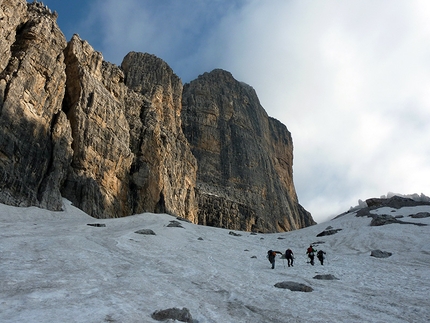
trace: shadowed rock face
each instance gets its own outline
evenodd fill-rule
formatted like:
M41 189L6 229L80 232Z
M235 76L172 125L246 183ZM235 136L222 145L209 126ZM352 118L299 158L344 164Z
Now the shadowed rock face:
M286 127L278 121L267 116L252 88L235 80L230 73L219 70L204 74L183 89L181 81L164 61L152 55L130 52L119 67L104 61L102 55L75 34L68 43L56 23L57 16L41 3L21 0L0 1L0 202L18 206L34 205L52 210L61 210L63 196L94 218L120 217L143 212L160 212L172 214L196 223L249 231L272 232L292 230L313 224L312 216L298 204L292 177L292 138Z
M70 131L65 123L65 117L61 110L66 78L63 51L66 46L66 40L56 24L56 16L40 4L28 4L24 1L9 0L1 2L0 11L0 90L0 201L11 205L20 206L40 205L55 210L61 209L61 197L59 189L66 175L67 166L70 161Z
M196 196L199 204L199 223L241 230L268 232L287 231L314 224L312 217L298 203L292 176L293 148L291 135L285 126L278 121L269 117L261 106L254 90L249 86L235 80L230 73L220 70L215 70L200 77L184 87L182 119L184 132L198 161Z

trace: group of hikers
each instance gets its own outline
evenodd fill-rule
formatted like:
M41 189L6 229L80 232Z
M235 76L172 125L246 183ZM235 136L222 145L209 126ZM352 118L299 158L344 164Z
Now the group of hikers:
M284 254L279 251L269 250L267 255L268 259L271 264L273 270L275 267L275 263L276 255L278 254L282 256L282 259L287 259L288 265L288 267L293 267L294 258L294 254L291 249L287 249ZM326 252L322 250L317 251L316 248L315 250L311 244L307 249L306 254L307 254L309 259L309 262L313 267L314 263L314 259L315 255L316 254L319 261L320 261L321 265L323 265Z

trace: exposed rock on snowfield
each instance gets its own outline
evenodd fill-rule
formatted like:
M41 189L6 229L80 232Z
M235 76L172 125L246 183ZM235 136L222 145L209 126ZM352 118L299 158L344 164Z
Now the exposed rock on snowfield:
M291 135L283 124L267 116L252 88L235 80L230 73L218 70L206 74L187 85L184 96L182 82L165 62L153 55L131 52L124 59L120 67L104 61L102 55L76 34L68 43L56 23L57 14L39 2L27 3L23 0L1 1L0 13L0 202L16 206L37 206L51 210L62 210L62 198L66 197L77 207L96 218L115 218L143 212L168 213L196 223L241 230L266 232L287 231L315 224L312 217L298 202L292 178L293 145Z
M397 209L403 207L409 207L425 205L430 205L430 201L420 201L405 197L395 195L390 198L371 198L366 200L366 205L367 203L368 208L378 208L384 206L393 208Z
M391 252L383 251L376 249L377 250L372 250L370 256L378 258L387 258L391 256L392 256L392 254Z
M135 233L145 235L156 235L156 234L153 230L149 229L140 229L142 230L135 231Z
M283 281L285 282L280 282L275 284L274 286L278 288L287 289L288 289L292 291L309 292L313 292L313 288L304 284L299 283L290 281Z
M184 132L198 161L197 182L197 196L199 208L199 223L240 230L270 232L279 231L286 231L314 224L313 217L298 204L292 177L293 147L291 135L285 126L278 121L269 117L261 105L253 88L234 79L230 73L222 70L215 70L210 73L206 73L184 86L182 119Z
M331 274L325 274L323 275L317 275L313 277L313 279L324 280L340 280L333 275Z
M195 322L192 317L192 316L187 308L181 308L183 309L175 308L170 308L168 309L155 311L152 315L152 318L158 321L166 321L171 319L172 320L176 321L192 323Z
M411 218L421 218L430 217L430 213L428 212L421 212L414 214L410 215Z
M316 235L318 237L326 236L335 234L343 229L327 229L322 232Z

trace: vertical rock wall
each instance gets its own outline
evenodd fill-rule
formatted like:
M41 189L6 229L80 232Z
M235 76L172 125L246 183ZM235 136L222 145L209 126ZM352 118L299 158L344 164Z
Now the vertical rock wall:
M36 3L27 5L25 1L7 0L0 3L0 53L0 200L7 204L24 206L37 205L42 201L53 209L61 209L61 201L46 202L46 194L59 196L59 188L64 177L68 156L63 156L61 165L54 165L56 160L53 154L59 151L61 143L56 139L57 123L64 120L61 110L66 78L63 51L66 46L66 40L56 24L56 15L40 4ZM54 184L46 178L54 175L58 180Z
M142 97L140 107L135 104L128 104L128 117L134 138L140 138L140 140L133 143L133 152L136 157L132 166L131 178L133 190L133 200L136 213L149 208L160 212L164 212L179 215L196 222L197 207L194 190L196 179L197 162L191 152L190 147L182 131L180 113L181 115L182 83L165 62L153 55L131 52L124 58L122 65L125 75L125 83L130 90Z
M198 161L197 184L197 195L199 206L199 223L249 231L273 232L297 229L314 223L309 213L299 206L292 178L293 147L291 136L286 127L279 122L269 117L261 106L254 90L249 86L235 80L230 73L220 70L215 70L200 77L184 87L183 100L183 124L184 132Z
M118 67L104 62L101 54L97 52L86 42L74 34L65 51L65 58L67 78L66 94L64 107L72 127L73 143L73 161L62 194L87 213L98 218L122 217L130 214L131 210L128 197L129 193L129 171L133 158L129 145L130 139L129 127L124 111L124 97L126 89L123 83L123 73Z

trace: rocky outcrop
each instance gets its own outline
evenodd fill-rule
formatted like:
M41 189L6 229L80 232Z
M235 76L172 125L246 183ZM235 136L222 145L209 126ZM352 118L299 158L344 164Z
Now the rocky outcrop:
M131 191L135 214L150 209L180 216L197 223L197 207L194 190L196 181L197 162L182 131L180 114L182 107L181 103L183 86L181 81L166 63L153 55L131 52L124 59L121 66L125 74L125 83L130 91L144 99L134 100L142 104L133 104L129 99L126 103L127 117L130 127L132 141L131 145L135 158L131 171Z
M68 43L56 23L57 14L38 2L28 3L23 0L0 1L0 202L12 205L37 206L53 210L61 210L63 196L94 218L120 217L143 212L169 213L196 223L249 231L272 232L292 230L313 224L312 216L299 205L293 183L292 171L293 149L291 135L283 124L267 116L252 88L235 80L230 73L218 70L205 74L183 88L181 81L164 61L152 55L132 52L125 57L120 67L104 61L102 55L75 34Z
M55 210L61 209L60 187L65 178L70 157L68 148L71 138L64 114L61 110L66 78L63 51L66 46L66 40L56 24L56 15L39 3L26 4L26 1L10 0L0 2L0 53L0 201L7 204L23 206L40 205Z
M92 216L99 218L119 217L142 212L165 212L196 221L196 202L194 196L196 161L182 132L180 120L182 83L165 62L151 55L131 53L125 58L122 69L103 60L102 55L76 35L67 43L56 23L56 14L38 2L28 4L24 1L14 0L1 4L0 34L4 37L0 43L1 55L0 60L0 202L25 206L34 205L61 211L63 196Z
M182 119L184 132L198 161L196 196L199 208L198 215L199 223L241 230L267 232L287 231L307 226L314 223L311 215L299 205L294 187L292 174L293 148L291 135L285 126L278 121L269 117L261 106L254 90L249 86L234 79L230 73L222 70L215 70L210 73L206 73L184 86Z
M72 128L73 138L73 162L63 189L63 195L88 214L98 218L108 218L129 215L131 210L128 198L129 188L129 179L128 174L133 160L133 156L129 147L130 137L129 128L124 109L124 98L126 91L123 72L114 65L104 62L101 54L97 52L86 42L74 34L65 51L65 58L67 78L66 93L63 107L66 112Z

